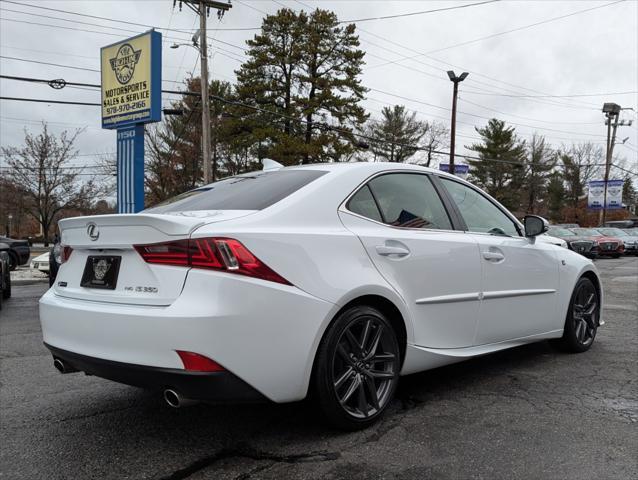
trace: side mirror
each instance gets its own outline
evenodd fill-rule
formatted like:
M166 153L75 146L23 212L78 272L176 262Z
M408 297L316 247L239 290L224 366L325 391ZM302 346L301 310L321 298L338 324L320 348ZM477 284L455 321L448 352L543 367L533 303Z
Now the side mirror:
M528 215L524 217L524 221L525 237L534 237L544 233L549 230L549 223L543 218L539 216L533 215Z

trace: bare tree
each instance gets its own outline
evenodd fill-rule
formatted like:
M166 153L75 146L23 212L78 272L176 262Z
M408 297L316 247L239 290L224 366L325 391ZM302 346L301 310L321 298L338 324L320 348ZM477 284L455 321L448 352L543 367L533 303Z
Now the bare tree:
M47 246L51 227L57 214L64 209L83 209L89 206L99 192L99 187L91 175L81 179L80 174L84 173L84 167L75 167L69 164L78 154L73 145L84 129L79 129L70 134L65 131L56 136L48 131L47 123L43 123L41 133L36 136L25 131L24 145L20 147L2 147L1 150L9 166L8 178L21 188L30 199L27 209L30 214L42 227L45 244Z
M601 173L601 166L605 161L605 155L602 147L589 142L585 142L578 144L572 144L570 148L562 147L560 154L560 159L564 167L564 176L566 183L566 190L567 196L573 206L577 207L579 198L583 196L586 184L597 175Z
M437 156L436 151L444 149L449 146L450 136L449 130L443 123L435 121L427 122L425 134L421 140L421 143L424 148L426 153L425 160L423 163L426 167L430 167L433 159Z

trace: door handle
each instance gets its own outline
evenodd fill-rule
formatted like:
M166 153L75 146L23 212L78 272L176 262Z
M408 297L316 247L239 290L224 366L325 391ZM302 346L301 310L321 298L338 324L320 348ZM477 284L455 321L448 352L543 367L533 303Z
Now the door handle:
M378 245L375 247L378 254L384 256L389 256L394 255L400 257L406 256L411 252L407 247L386 245Z
M483 253L482 251L483 258L489 261L496 261L494 262L500 261L505 259L505 257L502 253L493 251L484 251Z

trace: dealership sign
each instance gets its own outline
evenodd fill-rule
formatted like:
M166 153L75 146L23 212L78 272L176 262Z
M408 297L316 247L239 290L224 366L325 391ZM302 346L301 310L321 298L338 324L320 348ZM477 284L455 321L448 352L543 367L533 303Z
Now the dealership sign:
M151 30L140 35L101 48L101 86L102 102L101 115L103 129L117 129L117 205L118 213L135 213L144 209L144 123L161 121L161 54L162 38L160 33Z
M101 53L102 120L102 128L114 129L124 126L129 126L139 123L156 122L161 120L161 33L153 31L145 33L102 48Z
M601 180L589 181L588 206L589 209L602 209L605 202L605 181ZM624 181L622 180L609 180L607 183L606 209L622 209L622 192Z

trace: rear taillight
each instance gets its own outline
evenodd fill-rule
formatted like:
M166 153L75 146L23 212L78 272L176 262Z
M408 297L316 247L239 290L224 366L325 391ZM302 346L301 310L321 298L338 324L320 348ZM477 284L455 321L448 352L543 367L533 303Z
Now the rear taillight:
M178 266L186 266L195 268L219 270L275 282L287 285L292 284L275 272L257 258L240 242L234 239L226 238L200 238L194 239L144 245L133 246L147 263Z
M69 260L73 250L72 247L68 246L61 246L60 253L60 262L58 263L62 264Z

